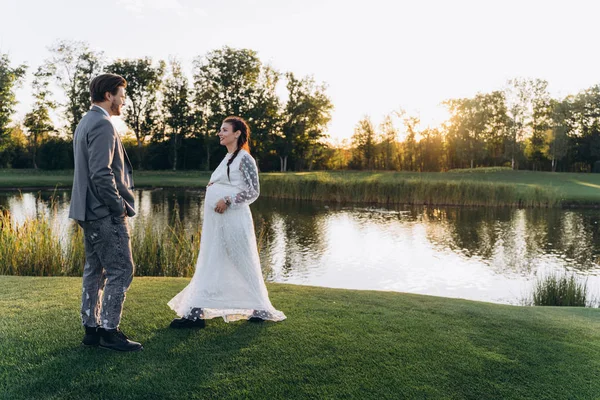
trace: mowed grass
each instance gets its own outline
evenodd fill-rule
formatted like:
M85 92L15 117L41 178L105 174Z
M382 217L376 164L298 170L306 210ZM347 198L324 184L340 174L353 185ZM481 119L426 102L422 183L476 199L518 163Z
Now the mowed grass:
M221 320L210 320L204 330L172 330L167 327L173 315L165 303L189 282L183 278L136 278L126 300L122 328L128 335L144 344L144 351L131 354L116 353L96 348L83 348L79 345L82 335L78 314L81 279L77 278L41 278L0 276L0 396L4 399L260 399L402 399L597 399L600 391L600 310L587 308L519 307L399 293L331 289L278 284L268 284L272 303L289 317L284 322L255 324L247 322L225 323Z
M22 188L71 188L73 180L73 170L48 171L27 169L0 169L0 188L9 188L13 189ZM203 171L134 171L134 179L136 187L202 187L208 184L211 173Z
M436 204L441 205L521 206L529 207L600 204L600 174L534 172L483 168L472 170L461 170L439 173L389 172L358 172L354 171L338 172L277 173L263 174L261 183L273 181L264 194L276 197L346 201L368 201L380 203Z
M339 202L366 202L382 204L420 204L443 205L542 207L600 205L600 174L517 171L500 168L483 168L471 170L460 170L441 173L391 172L326 171L295 173L261 173L261 194L268 197ZM71 188L73 171L0 170L0 188L62 187ZM197 171L135 171L134 176L136 187L205 187L210 177L210 173Z

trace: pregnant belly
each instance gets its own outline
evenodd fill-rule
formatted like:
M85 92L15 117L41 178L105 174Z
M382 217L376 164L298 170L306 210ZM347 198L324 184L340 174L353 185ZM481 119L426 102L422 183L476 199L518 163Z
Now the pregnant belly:
M235 192L235 188L229 185L213 184L207 188L205 198L205 205L208 207L214 208L219 200L224 198L226 196L232 196Z

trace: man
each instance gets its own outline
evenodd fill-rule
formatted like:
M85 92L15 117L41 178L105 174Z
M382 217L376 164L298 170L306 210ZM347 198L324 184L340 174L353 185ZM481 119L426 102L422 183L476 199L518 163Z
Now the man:
M125 101L125 90L127 83L122 76L111 74L103 74L93 79L90 85L92 108L83 116L76 129L73 140L75 167L69 217L78 221L84 232L86 259L83 275L83 285L81 314L85 332L82 345L95 346L121 351L134 351L142 349L142 345L128 339L119 327L125 294L131 283L134 272L129 230L127 218L135 215L133 188L132 166L118 134L109 117L121 115L121 109Z

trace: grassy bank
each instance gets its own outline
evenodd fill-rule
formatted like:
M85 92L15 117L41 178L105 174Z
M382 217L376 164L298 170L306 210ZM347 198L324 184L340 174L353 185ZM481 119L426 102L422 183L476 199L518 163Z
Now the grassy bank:
M443 173L381 172L340 172L272 173L261 174L262 195L271 197L338 202L367 202L383 204L411 204L542 207L600 205L600 174L531 172L500 169L475 169L454 171ZM0 170L0 188L39 187L71 187L72 171L44 172L28 170ZM194 171L176 172L139 171L135 173L136 187L204 187L210 178L210 173Z
M600 310L567 308L523 308L433 297L384 292L338 290L277 284L268 285L273 304L286 313L289 319L281 323L254 324L245 322L226 324L219 320L210 320L205 330L177 331L166 328L173 315L165 303L188 282L182 278L136 278L127 298L122 326L125 332L145 345L143 353L121 354L78 346L82 335L78 317L80 278L0 277L0 399L88 399L265 398L274 399L339 398L375 399L390 398L531 399L594 399L600 391Z
M8 189L25 188L71 188L73 179L73 170L47 171L25 169L21 170L15 169L0 169L0 188ZM208 183L211 173L202 171L134 171L134 178L136 187L204 187Z

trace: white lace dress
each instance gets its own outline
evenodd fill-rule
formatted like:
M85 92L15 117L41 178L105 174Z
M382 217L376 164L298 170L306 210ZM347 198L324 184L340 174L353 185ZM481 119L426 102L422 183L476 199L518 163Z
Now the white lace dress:
M232 156L232 152L226 156L211 176L205 197L200 249L194 275L187 287L167 303L180 317L209 319L217 317L221 317L227 322L254 317L259 317L265 320L280 321L286 318L284 314L273 307L269 299L262 275L253 221L249 205L259 197L258 171L254 160L246 150L241 150L230 165L229 179L227 175L227 162ZM214 210L218 201L227 197L231 200L231 204L222 215Z

